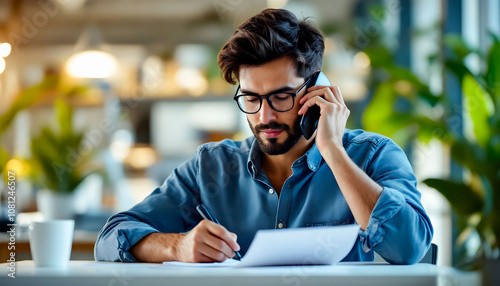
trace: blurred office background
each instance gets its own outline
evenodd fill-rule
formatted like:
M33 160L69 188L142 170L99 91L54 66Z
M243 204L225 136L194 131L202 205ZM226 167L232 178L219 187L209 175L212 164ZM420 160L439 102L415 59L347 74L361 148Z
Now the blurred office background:
M235 88L221 80L216 60L218 51L238 26L251 16L268 7L289 9L300 18L309 17L326 36L324 71L334 84L340 86L347 105L351 110L348 128L361 128L390 136L407 151L418 180L423 202L435 228L434 241L440 248L438 264L451 265L456 254L452 251L459 236L451 221L456 220L446 199L437 191L420 182L428 178L463 177L463 169L450 161L450 149L439 137L439 129L428 137L417 121L400 124L393 112L425 115L438 121L445 114L449 115L444 121L453 132L463 133L469 124L464 113L460 81L444 68L446 58L462 46L464 52L462 59L471 71L479 73L487 68L485 58L493 41L489 33L500 35L500 0L375 0L371 1L323 0L258 0L254 1L232 0L0 0L0 115L1 164L4 173L15 172L17 221L21 224L42 218L39 193L50 186L76 196L78 203L72 207L83 246L72 250L81 254L74 258L92 258L91 245L108 214L126 209L140 201L162 183L174 168L191 156L199 144L224 138L241 139L251 135L244 116L238 109L232 98ZM2 217L7 217L7 176L3 176ZM422 104L426 97L430 101L445 93L451 105ZM72 189L64 191L56 175L73 177L65 185ZM46 174L47 165L58 170L55 177ZM472 246L482 243L480 239L470 239Z

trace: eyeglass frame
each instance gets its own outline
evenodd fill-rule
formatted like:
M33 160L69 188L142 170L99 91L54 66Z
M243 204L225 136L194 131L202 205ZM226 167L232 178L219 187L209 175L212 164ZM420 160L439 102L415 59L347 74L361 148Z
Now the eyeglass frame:
M295 102L295 98L302 89L308 85L312 78L313 78L314 74L313 74L305 80L305 82L294 92L282 92L274 93L276 92L269 93L265 95L257 95L259 94L254 95L242 94L238 95L238 91L240 91L240 85L238 85L238 87L233 98L236 102L240 110L246 114L255 114L259 112L261 110L262 106L263 99L267 99L266 100L271 108L277 112L285 112L289 111L294 108ZM271 96L279 93L284 93L289 95L292 96L293 101L292 105L289 109L282 111L275 109L270 99L270 95ZM259 108L254 112L248 112L244 111L238 102L239 97L243 97L241 96L255 96L260 99L259 100L260 104L259 103Z

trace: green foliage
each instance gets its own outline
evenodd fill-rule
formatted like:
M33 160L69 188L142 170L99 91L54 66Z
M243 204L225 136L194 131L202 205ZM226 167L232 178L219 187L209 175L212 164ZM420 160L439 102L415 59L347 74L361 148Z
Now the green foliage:
M470 49L459 35L451 34L452 35L447 35L444 37L444 41L446 44L453 52L458 59L459 62L462 62L465 58L468 55L473 51Z
M442 101L442 95L436 95L431 92L428 86L423 83L413 74L409 70L396 66L388 50L381 46L369 47L364 51L370 59L373 68L384 71L384 77L381 83L376 86L373 97L368 106L363 117L363 124L366 129L382 134L392 138L397 143L404 146L414 139L418 138L425 142L429 142L438 129L443 138L447 138L447 130L443 119L430 117L420 110L432 108ZM398 110L397 105L403 100L408 107L403 110Z
M88 87L82 86L64 85L59 76L53 75L47 75L40 83L35 85L20 92L15 98L11 106L7 110L6 112L0 115L0 139L2 139L2 135L6 132L14 120L18 113L32 106L45 96L49 95L51 92L67 98L84 94L88 91ZM0 174L4 174L6 177L6 173L5 167L10 157L8 151L2 146L0 146ZM22 162L27 164L25 158L17 158Z
M5 113L0 116L0 134L4 133L10 125L14 119L17 114L24 109L28 108L41 98L48 90L55 88L58 82L58 77L50 76L45 78L42 82L36 85L21 92L15 99L12 105Z
M449 202L455 212L461 215L468 216L473 214L481 210L483 206L483 201L481 196L470 186L463 183L448 180L436 179L427 179L422 181L427 185L440 191L446 198Z
M494 108L491 97L487 93L477 82L472 75L465 75L463 81L464 105L469 116L472 120L476 139L481 146L485 147L491 138L491 134L488 121L493 112Z
M73 130L73 112L71 107L62 100L57 100L55 104L56 113L56 117L59 127L58 131L45 127L41 130L40 134L32 139L31 148L33 158L32 162L33 174L33 180L37 186L59 193L67 193L72 192L89 173L89 163L92 153L87 148L83 148L84 138L84 133Z
M450 147L452 159L471 173L465 182L459 182L452 179L429 178L422 182L437 190L446 197L459 219L458 227L461 231L459 242L465 243L471 235L478 235L481 240L481 245L474 257L464 257L462 263L472 263L468 265L476 268L482 258L500 259L500 212L493 206L500 206L500 42L493 36L493 43L486 57L467 46L459 36L449 35L444 39L447 46L454 54L444 60L444 69L457 77L462 86L464 116L471 124L471 135L467 131L465 137L456 134L448 127L454 111L450 107L450 100L446 91L441 95L432 93L427 85L423 83L408 70L396 67L388 51L382 47L372 47L365 51L370 58L374 69L383 73L384 77L376 88L373 97L363 117L363 122L366 129L392 137L397 142L403 145L416 138L426 143L434 137ZM464 58L473 53L488 64L484 74L473 74L464 63ZM401 99L405 99L409 107L402 111L397 104Z
M4 113L0 115L0 139L7 130L14 120L17 114L21 111L29 107L39 100L46 92L56 87L58 81L58 77L50 76L45 78L42 82L32 87L25 90L18 94L10 108ZM7 150L2 146L0 146L0 172L5 178L7 175L5 168L10 156Z
M9 159L9 153L5 150L3 146L0 146L0 174L2 174L5 167Z
M485 79L486 88L491 95L493 95L492 99L496 106L496 110L499 111L500 109L500 41L496 37L493 45L489 52L488 59L487 58L488 67L486 72L483 78ZM496 116L498 117L498 112ZM496 119L498 122L498 118Z

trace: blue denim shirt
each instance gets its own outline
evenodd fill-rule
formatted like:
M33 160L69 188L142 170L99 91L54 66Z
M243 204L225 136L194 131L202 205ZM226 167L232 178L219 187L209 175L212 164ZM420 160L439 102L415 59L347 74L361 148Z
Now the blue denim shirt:
M261 152L256 140L252 137L242 141L225 140L200 146L193 157L175 170L165 181L162 186L154 190L149 196L129 210L111 216L100 232L95 247L95 260L133 262L137 261L129 251L131 247L147 235L154 232L173 233L187 233L203 219L194 208L202 202L228 230L237 234L242 256L246 252L257 230L266 229L329 226L352 224L357 223L331 171L315 145L292 164L293 175L285 181L279 197L260 165ZM416 180L405 153L390 139L380 135L360 130L346 130L343 139L343 145L351 159L370 177L381 186L383 190L371 214L366 230L360 230L357 242L343 261L373 261L375 251L390 263L409 264L418 262L424 255L431 244L434 229L420 201L420 194L416 187Z

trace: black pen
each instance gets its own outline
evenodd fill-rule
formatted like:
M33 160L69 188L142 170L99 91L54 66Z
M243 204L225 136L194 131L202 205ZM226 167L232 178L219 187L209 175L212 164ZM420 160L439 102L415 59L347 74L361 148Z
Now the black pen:
M209 220L219 225L221 225L217 219L211 215L209 211L205 208L203 204L201 204L197 206L196 209L199 213L204 219ZM241 255L238 251L235 251L235 255L237 260L241 260L242 256Z

